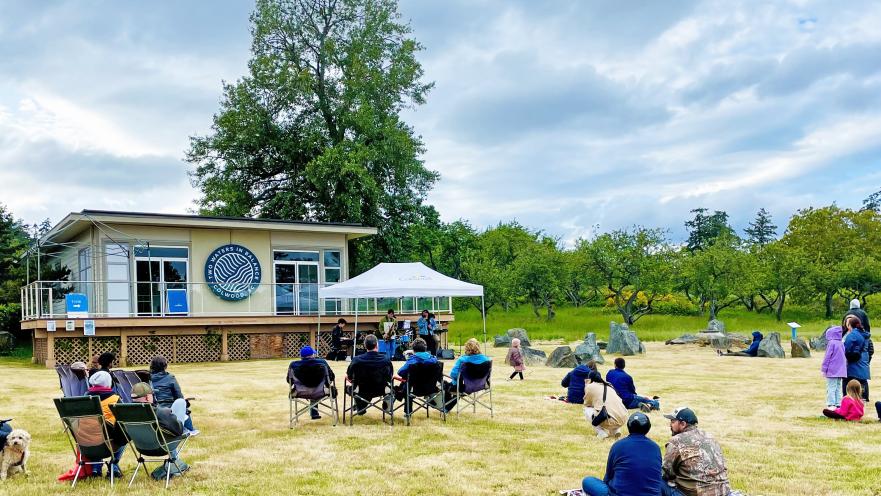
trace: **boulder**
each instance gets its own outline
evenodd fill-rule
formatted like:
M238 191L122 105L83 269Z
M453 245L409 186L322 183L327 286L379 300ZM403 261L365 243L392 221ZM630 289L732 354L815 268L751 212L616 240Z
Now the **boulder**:
M773 332L765 335L759 346L758 353L758 357L785 358L785 353L780 342L780 336L778 332Z
M569 346L560 346L555 349L547 359L546 365L550 367L561 368L574 368L577 364L576 357Z
M613 321L610 324L610 336L608 344L606 348L607 353L619 353L623 337L623 333L630 330L627 324L618 324Z
M809 347L807 343L804 338L798 337L797 339L791 342L791 358L810 358L811 354Z
M494 336L494 347L510 347L511 343L511 337L506 335L500 336Z
M575 351L575 357L579 364L584 364L593 359L595 362L600 364L604 363L604 359L601 353L600 347L598 346L595 333L588 333L582 343L576 346Z
M708 346L710 345L719 350L726 350L732 348L746 348L752 341L751 337L733 333L725 334L714 332L702 332L695 334L685 334L677 338L668 340L664 343L669 345L692 344L697 344L700 346Z
M521 328L514 328L506 331L506 334L494 337L494 347L510 347L511 343L514 338L520 339L522 348L530 346L530 342L526 330Z
M726 329L724 324L721 320L713 319L708 322L707 328L705 332L716 332L724 334L726 333Z
M667 345L673 345L690 344L697 343L699 340L698 336L691 334L685 334L680 337L668 340L664 343Z
M0 334L0 355L4 355L8 354L12 352L15 346L15 340L14 336L10 333L3 330Z
M527 347L521 347L525 365L529 366L545 364L547 356L545 352L540 350Z
M639 340L634 332L630 331L627 331L622 334L622 343L620 349L620 353L625 356L629 356L644 353L645 350L642 344Z
M825 351L827 346L827 341L825 335L825 331L818 337L810 339L810 348L815 351Z

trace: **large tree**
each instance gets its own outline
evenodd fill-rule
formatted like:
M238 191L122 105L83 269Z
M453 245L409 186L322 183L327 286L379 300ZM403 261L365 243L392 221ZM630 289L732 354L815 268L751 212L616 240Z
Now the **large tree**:
M698 208L690 211L695 216L690 220L685 222L686 229L688 230L687 249L692 253L712 245L716 238L726 232L733 232L731 228L728 224L728 214L723 211L715 211L711 215L706 208Z
M775 240L777 236L777 231L778 227L774 224L770 214L762 207L757 213L755 220L749 224L749 225L744 231L747 236L747 242L756 245L763 246Z
M401 111L423 103L431 84L423 81L423 70L415 56L422 46L410 36L410 26L400 20L395 0L259 0L251 17L252 57L248 65L249 73L234 84L225 84L221 104L209 134L192 138L187 160L195 166L191 173L192 183L202 191L200 211L211 214L358 223L379 227L379 237L356 242L356 272L382 260L395 261L409 258L408 231L412 226L436 219L436 212L422 202L438 177L422 163L423 143L401 119Z

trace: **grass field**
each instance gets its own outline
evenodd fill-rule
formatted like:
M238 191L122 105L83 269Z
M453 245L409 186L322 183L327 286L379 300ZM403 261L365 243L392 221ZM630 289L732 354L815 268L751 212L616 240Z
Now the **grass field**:
M383 427L376 411L357 419L355 427L331 426L329 420L305 421L295 429L288 429L285 376L287 361L275 360L233 363L173 365L173 370L187 395L194 395L193 416L203 434L193 439L183 456L193 470L172 483L171 493L248 495L261 494L346 495L352 494L549 495L560 489L578 487L585 474L602 474L611 442L597 440L578 407L544 398L562 392L558 384L566 370L543 367L528 368L525 382L507 382L502 349L490 349L497 365L494 374L495 418L483 411L450 418L444 425L437 416L415 418L412 426ZM820 419L825 389L818 370L821 357L779 360L717 357L710 349L648 343L646 356L628 358L628 367L641 393L661 395L663 411L687 404L696 410L702 427L721 441L734 487L753 495L881 495L881 422L845 423ZM71 492L67 486L55 482L55 477L72 466L72 456L51 400L59 394L56 373L12 358L0 360L0 417L15 417L14 426L28 430L33 436L30 479L17 476L6 481L0 492L9 495L40 495ZM139 476L132 489L117 485L117 494L160 493L162 485ZM651 437L662 445L669 438L669 426L659 414L653 412ZM76 492L109 494L109 483L104 480L86 480ZM129 476L135 466L131 453L127 453L121 468ZM344 372L344 363L333 363L338 377ZM554 344L540 344L548 352Z

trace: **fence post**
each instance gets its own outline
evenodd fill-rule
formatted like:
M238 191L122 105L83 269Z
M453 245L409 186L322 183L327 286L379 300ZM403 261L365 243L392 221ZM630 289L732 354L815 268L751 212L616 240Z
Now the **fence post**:
M228 331L224 329L221 333L221 355L220 360L224 362L229 361L228 344Z
M119 363L122 368L128 366L127 355L127 335L124 331L120 331L120 350Z

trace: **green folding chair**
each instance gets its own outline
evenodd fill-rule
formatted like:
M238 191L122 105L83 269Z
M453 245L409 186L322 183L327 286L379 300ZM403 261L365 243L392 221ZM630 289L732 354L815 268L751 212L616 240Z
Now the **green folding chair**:
M166 474L165 488L167 489L170 482L172 464L180 474L185 471L180 465L178 456L185 446L189 437L188 432L179 437L166 436L160 427L154 407L148 403L119 403L109 406L129 442L132 450L137 459L137 465L129 484L130 487L142 465L149 478L146 462L161 462Z
M115 448L103 414L99 398L95 396L80 396L76 397L54 399L54 403L63 423L68 440L76 457L78 467L71 487L75 487L80 475L87 467L94 466L106 465L110 475L111 487L114 483L114 472L111 466L119 462L114 457Z

